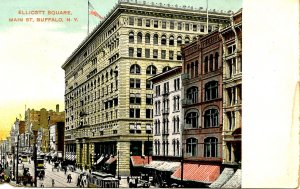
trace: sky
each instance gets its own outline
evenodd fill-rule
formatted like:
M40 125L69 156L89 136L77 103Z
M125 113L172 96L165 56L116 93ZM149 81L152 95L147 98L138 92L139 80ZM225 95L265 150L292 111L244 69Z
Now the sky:
M64 110L64 72L61 67L64 62L87 35L87 0L1 0L0 29L0 55L1 59L0 64L1 68L0 81L1 90L0 97L0 139L4 138L8 133L16 118L24 119L25 108L38 110L42 108L55 110L55 105L59 103L61 112ZM208 0L209 5L209 9L238 11L242 6L242 0ZM106 16L118 1L116 0L89 0L96 11L102 16ZM148 2L161 3L181 6L206 7L206 0L153 0ZM63 18L64 22L37 22L36 18ZM99 18L90 15L90 31L100 22ZM48 15L48 11L70 11L70 15ZM45 11L44 14L32 15L25 14L29 11ZM23 18L23 22L9 21L14 18ZM35 22L27 21L26 18L33 18ZM68 18L72 20L69 22L64 21Z

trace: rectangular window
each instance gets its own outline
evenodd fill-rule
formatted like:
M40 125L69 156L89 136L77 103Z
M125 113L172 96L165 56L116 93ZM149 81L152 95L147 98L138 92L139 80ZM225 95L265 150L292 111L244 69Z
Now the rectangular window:
M183 23L179 22L177 24L177 29L180 30L182 29L182 24Z
M130 47L129 50L129 57L133 57L134 53L134 48Z
M158 28L158 20L154 20L154 28Z
M170 29L174 29L174 21L170 21Z
M196 33L197 29L197 25L195 24L193 24L193 31L195 31Z
M142 26L142 18L138 18L138 26Z
M204 32L205 30L204 25L200 25L200 32Z
M189 31L189 23L186 23L185 26L185 31Z
M164 83L164 94L165 94L169 93L169 82L165 82L167 83Z
M137 48L137 57L142 57L142 48Z
M145 49L145 56L146 58L150 58L150 49Z
M152 109L146 109L146 118L153 118L153 116Z
M146 21L146 27L150 27L150 20L148 18Z
M212 30L212 26L210 24L208 27L208 32L209 34Z
M153 58L158 58L158 51L159 50L155 49L153 51Z
M156 95L156 96L160 96L160 85L159 85L158 86L157 85L155 89Z
M153 95L151 94L146 94L146 105L153 105Z
M130 78L130 88L140 88L140 79L134 78Z
M147 80L146 83L146 89L153 89L153 85L152 82Z
M130 99L129 100L130 104L141 104L141 99L140 94L135 94L131 93L130 95Z
M162 29L166 29L166 21L162 21Z
M134 25L134 17L129 17L129 25Z
M179 50L177 53L177 60L181 60L182 59L181 52Z
M169 51L169 59L172 60L173 60L174 56L174 51Z
M161 53L161 59L166 59L166 50L162 50Z

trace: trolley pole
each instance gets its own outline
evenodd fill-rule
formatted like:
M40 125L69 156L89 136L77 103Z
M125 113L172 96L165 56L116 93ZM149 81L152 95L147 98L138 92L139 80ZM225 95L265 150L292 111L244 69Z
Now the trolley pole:
M16 174L16 183L19 184L18 173L18 168L19 156L19 152L18 154L19 150L19 133L17 136L17 159Z

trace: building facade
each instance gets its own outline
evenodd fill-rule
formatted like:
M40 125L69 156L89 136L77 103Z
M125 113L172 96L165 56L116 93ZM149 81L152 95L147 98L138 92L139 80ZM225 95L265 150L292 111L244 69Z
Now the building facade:
M32 147L34 143L34 139L38 137L38 132L39 134L39 138L40 142L38 142L40 147L40 150L44 152L49 152L50 143L49 142L49 126L57 123L58 122L64 122L65 120L65 111L59 112L59 105L56 105L56 109L55 111L51 110L47 110L43 108L39 110L30 109L28 108L25 112L25 145L26 151L31 152L32 152L33 148Z
M222 92L222 56L223 52L222 43L218 30L215 30L192 43L182 47L183 59L184 58L182 80L183 84L182 91L182 95L183 99L182 104L182 122L183 126L182 139L184 154L183 179L190 182L194 181L198 183L186 183L185 186L190 187L204 187L216 180L220 174L222 159ZM179 180L181 179L181 172L182 166L173 173L172 178ZM191 174L198 175L193 178L187 178Z
M181 157L182 142L181 133L181 96L181 66L179 67L175 67L165 72L156 75L150 78L153 84L154 92L153 102L154 106L153 129L153 156L161 156L165 158L170 157Z
M241 139L242 117L242 10L240 10L231 17L231 25L221 30L221 36L223 43L223 47L224 51L223 56L223 93L224 97L223 104L223 115L224 119L223 130L223 163L225 164L232 165L236 167L241 165Z
M200 8L171 6L171 5L141 3L124 0L119 2L108 15L106 19L95 28L64 63L62 67L65 71L66 134L65 138L66 152L72 154L76 153L76 165L83 168L90 168L95 162L97 155L112 155L121 154L118 162L121 175L128 175L130 166L130 155L141 155L150 150L150 145L145 145L148 140L147 136L150 129L147 125L152 125L153 120L149 112L153 111L153 105L148 103L148 99L152 94L152 84L146 81L147 78L176 66L181 66L181 44L186 44L196 40L198 35L202 35L219 27L219 24L228 24L229 13L213 11L209 12L209 25L206 29L206 11Z

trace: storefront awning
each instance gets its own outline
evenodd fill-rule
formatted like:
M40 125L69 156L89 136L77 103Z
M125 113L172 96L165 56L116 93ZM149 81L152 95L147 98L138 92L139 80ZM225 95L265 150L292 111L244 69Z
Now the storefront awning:
M133 166L136 167L143 167L148 164L148 156L131 156L131 161ZM149 156L149 161L151 164L152 160L152 156Z
M152 161L151 163L144 166L145 168L154 169L163 164L165 162L163 161Z
M101 156L100 156L96 162L93 164L97 165L104 159L104 155L103 155Z
M216 165L204 165L200 164L184 163L183 170L183 180L188 181L192 181L210 184L211 183L212 183L217 179L220 174L220 166ZM181 178L181 166L179 166L177 170L173 173L171 177L174 179L180 180Z
M117 158L115 156L111 156L105 163L107 164L111 164L116 161Z
M221 188L221 186L223 186L234 174L234 170L231 168L225 168L221 174L216 181L212 183L209 187L212 188Z
M238 169L234 174L222 187L223 188L241 188L241 169Z
M156 168L155 169L159 171L166 171L173 172L180 166L180 162L169 162L165 161L165 162Z

